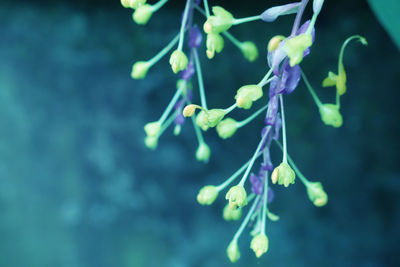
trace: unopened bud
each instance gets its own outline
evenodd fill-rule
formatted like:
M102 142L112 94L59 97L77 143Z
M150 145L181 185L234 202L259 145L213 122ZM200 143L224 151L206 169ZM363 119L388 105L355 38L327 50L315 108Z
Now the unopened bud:
M328 196L324 190L321 183L319 182L312 182L308 184L307 185L307 193L310 200L315 206L320 207L325 206L328 201Z
M223 216L224 220L229 221L235 221L240 219L242 214L242 210L241 208L235 209L231 209L228 203L224 208L223 211Z
M144 127L145 133L146 131L147 136L158 136L159 133L161 129L161 123L158 121L154 121L156 122L151 122L146 124Z
M184 52L180 50L176 50L171 54L169 62L173 71L175 74L182 70L186 69L186 68L188 64L188 59Z
M255 61L258 57L258 51L257 47L254 43L249 41L246 41L241 43L241 47L240 47L243 54L246 59L251 62Z
M198 161L207 162L208 162L209 158L210 158L211 152L209 146L203 142L201 143L200 143L198 148L197 149L196 154L196 158Z
M257 258L261 257L262 255L268 251L269 243L267 236L264 234L261 233L253 237L252 241L251 239L251 244L250 246L256 255Z
M341 126L343 122L343 119L338 106L334 104L324 104L320 106L319 110L321 117L322 121L327 125L333 126L333 127L337 128Z
M271 179L274 184L278 182L279 185L283 185L288 188L289 184L294 184L295 180L295 174L291 167L290 167L288 163L284 162L282 162L279 166L275 168L271 175Z
M262 97L263 93L262 89L260 86L256 85L246 85L244 86L243 86L239 89L238 90L235 96L236 103L239 108L250 109L252 105L252 103Z
M238 128L238 122L235 120L231 118L227 118L223 120L218 124L216 129L218 134L220 138L225 139L229 138L230 137L235 133Z
M198 106L193 104L190 104L188 105L184 108L182 113L184 117L192 117L194 115L195 111L196 110Z
M243 186L239 185L238 185L231 187L227 193L225 198L229 201L229 205L231 209L241 208L242 207L246 205L247 205L247 194Z
M149 68L150 68L150 64L146 61L138 61L132 66L131 77L134 79L141 79L145 78Z
M285 39L285 37L281 35L277 35L277 36L272 37L269 42L268 45L268 52L272 52L276 50L279 46L280 42Z
M238 247L237 240L235 239L231 241L227 248L227 250L226 252L229 259L232 263L233 263L237 262L240 257L240 252Z
M199 204L204 205L210 205L214 202L217 197L219 192L216 187L212 185L209 185L202 188L201 188L197 196L197 200Z
M135 11L132 16L134 21L138 24L141 25L145 25L150 19L152 15L153 11L152 6L147 4L145 4L140 6L135 10Z

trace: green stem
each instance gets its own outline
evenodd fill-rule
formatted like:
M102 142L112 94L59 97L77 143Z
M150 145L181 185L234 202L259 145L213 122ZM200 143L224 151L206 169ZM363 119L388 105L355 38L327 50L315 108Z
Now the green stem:
M236 103L234 104L229 107L225 109L224 108L225 115L226 115L232 111L237 107L237 104Z
M153 13L159 10L168 0L161 0L156 3L157 4L152 5L152 11Z
M189 11L190 3L191 5L191 0L187 0L186 5L185 7L183 16L180 31L179 42L177 50L182 51L183 44L184 38L184 34L187 20Z
M172 41L157 54L154 57L147 61L150 65L151 66L152 66L156 63L166 54L167 54L178 41L179 39L179 35L180 34L176 35Z
M236 19L235 20L234 18L233 25L237 25L248 22L259 20L261 19L261 15L256 15L258 16L252 16L244 18Z
M173 107L174 106L181 95L183 89L183 85L176 90L176 91L173 97L162 115L159 120L160 123L162 124L169 114Z
M355 39L359 39L363 44L366 44L365 38L359 35L354 35L346 39L341 48L339 56L338 67L338 69L340 65L343 64L343 60L344 52L345 49L349 43L351 41ZM338 72L339 74L339 69Z
M246 119L237 123L237 128L243 127L244 126L250 122L254 119L265 110L268 108L268 105L266 105L264 106L258 110Z
M306 34L311 34L312 30L314 27L316 20L318 16L318 14L314 13L312 17L311 21L308 28L306 32Z
M262 223L262 234L265 234L266 223L267 207L268 188L268 177L265 177L264 184L264 201L263 206Z
M250 219L252 214L260 199L260 196L257 196L250 209L245 218L240 226L238 230L235 234L233 238L233 240L237 240L239 238Z
M295 164L292 158L288 155L289 164L291 165L296 174L300 179L303 184L307 187L310 182L307 178L303 175ZM283 152L283 148L282 145L279 141L275 140L276 143Z
M265 141L267 136L270 129L270 126L267 131L263 136L249 164L243 176L238 185L241 186L243 186L249 174L252 167L253 166L258 154L261 149L262 146Z
M321 108L322 104L323 105L321 101L319 99L314 90L310 84L306 76L302 70L301 69L301 74L304 81L312 97L318 108Z
M196 124L195 120L195 116L193 116L191 117L193 125L197 139L199 144L200 144L204 143L204 139L200 129L199 130L199 126Z
M338 90L336 90L336 105L340 110L340 96L338 92Z
M283 148L283 163L287 163L287 149L286 132L286 128L285 117L284 110L283 99L282 95L279 95L280 99L281 109L282 129Z
M210 16L209 6L208 5L208 1L206 0L203 1L205 13L207 18Z
M202 73L200 62L197 50L195 47L194 49L192 49L194 57L195 64L198 81L199 86L199 90L201 102L202 107L206 109L206 110L208 109L207 106L206 100L204 87Z
M251 160L249 160L233 174L224 182L221 184L217 186L216 186L218 191L220 191L227 187L230 183L238 177L246 168L249 164L250 164ZM263 153L261 152L256 156L258 157Z
M262 87L266 84L267 84L269 78L272 73L273 69L271 68L263 78L257 85L261 87Z
M223 34L223 35L236 46L241 50L242 43L231 34L227 31L221 33Z
M175 119L176 115L176 112L174 112L167 120L162 126L158 135L159 136L161 136L164 131L168 128Z

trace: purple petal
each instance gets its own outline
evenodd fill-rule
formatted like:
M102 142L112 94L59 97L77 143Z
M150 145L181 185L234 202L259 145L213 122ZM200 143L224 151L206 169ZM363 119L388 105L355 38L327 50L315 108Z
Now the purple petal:
M186 69L183 70L180 74L181 79L186 80L186 81L190 79L193 75L195 72L194 67L192 63L193 62L189 62Z
M279 71L279 66L282 61L287 55L283 48L284 44L285 44L285 40L283 40L275 51L271 52L268 53L268 63L271 68L273 68L273 71L275 75L278 75Z
M299 65L294 65L296 66L291 67L289 63L289 60L286 59L283 64L282 69L282 73L281 80L278 93L289 94L293 92L296 88L298 85L300 80L301 72Z
M272 139L277 140L279 140L280 130L282 125L282 121L279 113L278 113L276 121L274 125L274 131L273 129Z
M267 203L271 203L274 199L274 192L269 186L267 193Z
M301 2L297 2L299 3L294 3L278 6L273 7L266 10L261 14L261 19L266 22L271 22L276 20L278 16L292 14L297 12L299 5L300 7Z
M279 79L278 77L274 77L276 78L274 79L270 82L269 94L269 98L271 98L277 94L279 83Z
M202 39L202 35L198 27L197 26L193 26L195 27L192 27L189 33L189 39L188 44L190 48L196 48L200 46Z
M263 162L261 166L261 170L265 171L264 172L268 171L272 171L273 169L273 165L271 161L270 155L270 151L269 148L265 148L263 152Z
M261 134L261 138L262 138L266 135L268 136L266 137L264 142L261 146L260 150L263 150L265 147L267 143L267 140L269 136L267 135L270 135L271 130L271 126L267 125L269 126L266 126L262 129Z
M252 192L258 195L261 195L263 190L263 184L260 179L259 177L252 173L249 178L250 182L251 182L251 186Z
M306 32L309 26L310 22L310 20L307 20L299 29L297 32L297 35L301 34ZM314 42L315 38L315 28L313 28L311 32L312 39L312 43ZM305 57L310 54L310 48L307 48L304 52L303 57Z
M265 119L264 121L266 125L274 125L276 120L279 103L278 101L278 97L276 95L269 99L268 107Z
M179 112L175 118L174 123L177 125L182 125L185 121L185 119L181 112L180 113Z

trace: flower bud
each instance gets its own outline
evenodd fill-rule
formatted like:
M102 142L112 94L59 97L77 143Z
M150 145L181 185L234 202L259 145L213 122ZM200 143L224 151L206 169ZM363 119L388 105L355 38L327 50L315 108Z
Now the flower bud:
M135 11L132 16L134 21L138 24L140 25L144 25L148 22L151 17L153 12L152 7L151 5L145 4L140 6L135 10Z
M268 251L269 243L267 236L264 234L261 233L253 237L252 241L251 239L251 244L250 246L256 255L257 258L261 257L262 255Z
M249 41L246 41L241 43L241 47L240 48L244 56L247 60L251 62L255 61L258 57L258 51L257 47L254 43Z
M127 2L129 2L129 7L135 9L136 9L141 6L145 4L146 2L146 0L121 0L122 3L122 1Z
M336 85L337 79L338 76L334 73L330 71L328 72L328 76L323 80L322 85L323 87L327 87L334 86Z
M161 129L161 123L158 121L154 121L156 122L151 122L146 124L144 127L145 133L146 131L147 136L153 137L154 136L158 136L159 133Z
M227 11L223 8L219 6L213 6L212 9L213 15L208 18L203 27L204 31L208 34L213 33L220 33L225 31L229 29L232 25L234 21L234 18L231 13Z
M312 45L312 35L308 33L303 33L287 40L284 45L283 49L287 54L290 60L290 66L293 67L293 66L298 64L302 61L304 53L304 51Z
M150 150L155 150L157 148L158 142L158 136L146 136L144 141L147 148L152 149Z
M342 116L340 113L339 108L337 105L333 104L323 104L319 109L322 121L327 125L333 126L333 127L337 128L341 126L343 122Z
M204 131L207 131L209 127L208 124L208 117L207 113L203 110L199 112L199 113L196 117L195 121L198 126Z
M225 111L222 109L211 109L206 112L208 121L208 125L209 127L213 127L217 126L218 123L223 119L225 115Z
M181 125L175 125L173 132L174 135L177 136L181 133Z
M268 52L272 52L276 50L279 46L280 42L285 39L285 37L281 35L277 35L277 36L272 37L269 42L268 45Z
M310 200L315 206L320 207L321 207L327 204L328 200L328 196L324 190L321 183L319 182L312 182L306 185L307 189L307 193Z
M243 86L239 89L238 90L235 96L236 103L239 108L250 109L252 105L252 103L262 97L263 93L262 89L260 86L256 85L246 85L244 86Z
M211 34L207 34L207 38L206 45L207 49L206 53L208 58L211 59L214 57L215 52L218 53L220 53L224 47L224 40L220 34L216 33L209 33Z
M194 115L196 108L197 110L197 105L191 104L188 105L184 108L182 113L184 117L192 117Z
M196 158L198 161L207 162L209 162L208 161L210 157L211 152L209 146L203 142L201 143L200 143L198 148L196 152Z
M125 8L130 8L130 0L122 0L120 1L122 6Z
M247 194L243 186L237 185L232 187L231 187L227 193L225 198L229 201L229 207L232 209L240 208L246 205L247 205Z
M346 84L347 78L345 70L343 64L339 64L338 74L336 82L336 86L338 94L341 95L345 94L345 93L347 89Z
M225 206L223 210L223 218L227 221L235 221L240 219L242 214L242 210L241 208L235 209L231 209L229 205L229 204Z
M240 252L238 247L237 240L235 239L231 241L227 248L227 255L230 261L233 263L237 262L240 257Z
M180 50L176 50L171 54L169 62L173 71L175 74L182 70L186 69L186 68L188 64L188 59L184 52Z
M230 137L235 133L238 128L238 122L235 120L231 118L227 118L223 120L218 124L216 129L218 134L220 138L225 139L229 138Z
M291 167L290 167L288 163L282 162L279 166L275 168L271 175L271 179L273 184L275 184L278 182L279 185L283 185L288 188L289 184L294 184L295 180L295 174Z
M202 188L201 188L197 196L197 200L199 204L204 205L210 205L214 202L217 197L219 192L216 187L212 185L209 185Z
M146 75L148 70L151 66L150 65L147 61L138 61L132 66L131 77L134 79L141 79L145 78Z

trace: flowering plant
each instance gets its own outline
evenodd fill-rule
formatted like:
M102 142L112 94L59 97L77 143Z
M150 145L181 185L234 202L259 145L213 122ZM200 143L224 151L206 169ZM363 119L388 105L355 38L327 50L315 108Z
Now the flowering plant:
M322 82L322 87L336 87L336 98L334 103L322 103L307 78L300 65L305 57L309 55L315 39L315 24L323 6L324 0L312 0L313 16L302 23L303 15L310 0L302 0L298 2L272 7L257 15L244 18L235 18L230 12L219 6L213 6L210 12L207 0L187 0L183 13L179 32L166 47L148 61L138 61L133 65L131 75L135 79L143 79L151 67L167 54L171 52L169 61L173 73L179 74L176 91L159 120L145 124L145 145L150 149L156 149L160 137L169 126L174 124L174 134L178 135L189 117L198 141L198 146L195 154L197 161L208 162L212 153L201 132L214 128L222 139L230 138L236 131L245 126L259 115L264 114L264 124L261 128L261 135L259 143L250 159L231 176L222 183L215 185L207 185L200 189L196 200L202 205L211 205L217 198L219 194L230 186L225 196L228 202L223 211L223 218L228 221L240 219L245 206L251 204L239 228L227 248L227 257L234 263L240 256L238 241L243 231L250 221L254 221L251 233L253 237L250 246L257 258L268 252L269 242L266 232L266 222L279 220L278 216L268 210L268 205L275 197L269 182L287 187L295 182L297 176L305 187L309 199L317 208L326 205L328 201L328 196L320 182L311 182L303 175L287 152L286 127L284 105L284 97L291 94L298 86L302 78L317 106L323 123L336 128L344 124L340 109L340 99L346 92L347 77L343 61L345 49L351 40L357 40L366 45L366 39L356 34L346 39L340 50L337 73L330 72ZM232 97L233 101L232 105L226 108L209 108L207 103L199 54L204 36L206 37L206 55L210 59L223 50L225 38L233 43L248 61L252 62L258 58L258 47L251 41L240 41L229 32L230 28L240 24L260 20L269 23L284 15L296 15L289 36L278 35L269 40L266 64L269 69L259 82L241 86ZM120 0L124 7L133 9L133 20L138 24L146 24L154 13L168 1L162 0L153 5L147 4L145 0ZM264 101L265 105L252 113L247 119L239 121L227 116L235 109L251 110L255 101ZM270 157L270 148L274 142L282 151L282 161L275 166ZM200 99L194 101L192 81L196 73ZM196 13L205 18L203 34L193 19ZM258 158L262 159L257 171L252 173ZM246 181L250 181L251 193L247 194ZM263 92L269 86L268 94ZM187 48L183 46L186 40ZM240 180L235 182L240 175Z

